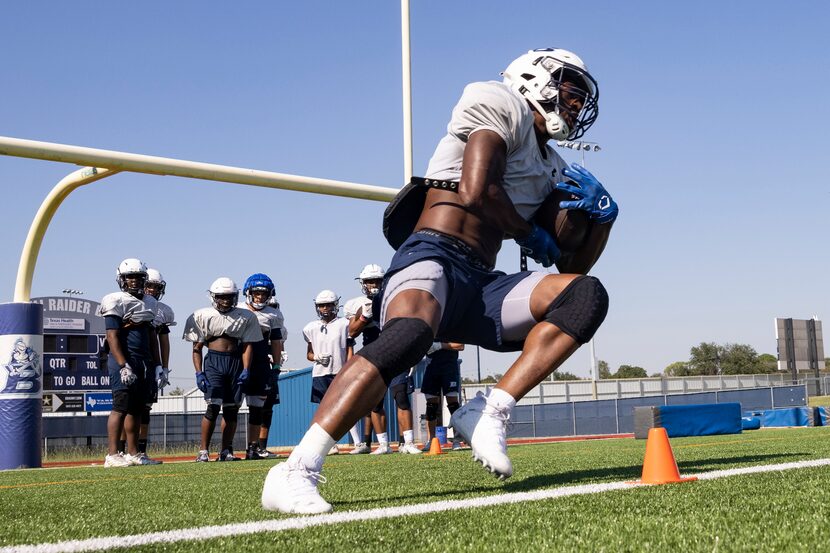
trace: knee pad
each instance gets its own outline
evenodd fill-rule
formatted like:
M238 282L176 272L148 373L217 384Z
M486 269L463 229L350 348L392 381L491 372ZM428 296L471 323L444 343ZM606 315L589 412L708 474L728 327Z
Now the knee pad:
M407 411L411 409L410 399L405 386L400 386L395 390L394 395L394 399L397 405L398 409L402 410Z
M268 408L264 408L262 412L262 419L260 425L266 429L270 429L272 423L273 413L273 407Z
M450 402L448 397L447 406L447 408L451 416L460 406L460 404L457 400L453 402Z
M220 410L220 405L211 403L207 405L206 411L204 417L206 419L209 421L214 422L217 420Z
M372 408L372 413L380 414L385 416L385 394L384 396L376 406Z
M427 421L436 421L438 417L439 407L439 403L426 403L425 417Z
M364 347L356 354L364 358L377 367L387 387L395 376L402 373L418 363L426 353L432 344L434 336L431 327L425 322L416 318L408 318L398 317L386 322L378 338L368 345Z
M604 287L597 278L589 276L581 276L572 281L547 309L544 319L556 326L580 344L585 344L591 339L604 320L607 314L609 303L608 295Z
M151 406L147 405L145 405L141 415L141 424L146 425L150 423L150 420Z
M223 417L226 423L236 423L238 420L238 416L239 406L235 404L231 405L225 404L227 405L223 405L222 410Z
M249 413L248 424L258 426L260 426L262 422L262 414L263 412L261 407L249 405Z

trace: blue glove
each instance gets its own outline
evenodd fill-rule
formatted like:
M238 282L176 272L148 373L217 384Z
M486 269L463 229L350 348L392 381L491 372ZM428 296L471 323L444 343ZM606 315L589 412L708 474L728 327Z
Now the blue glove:
M208 382L206 377L203 371L201 371L196 373L196 383L198 388L204 393L206 393L208 388Z
M527 255L545 267L549 267L553 265L560 256L560 251L551 235L536 224L532 224L532 229L530 234L524 238L515 240L520 247L523 253Z
M564 168L562 173L577 183L579 188L563 182L557 183L555 188L577 196L580 200L564 201L560 202L560 209L580 209L589 213L590 218L601 224L613 222L617 217L619 209L617 205L603 186L594 176L583 167L578 164L574 163L571 168Z
M243 369L238 378L237 381L238 384L243 385L246 383L249 377L249 371L247 368L243 368Z

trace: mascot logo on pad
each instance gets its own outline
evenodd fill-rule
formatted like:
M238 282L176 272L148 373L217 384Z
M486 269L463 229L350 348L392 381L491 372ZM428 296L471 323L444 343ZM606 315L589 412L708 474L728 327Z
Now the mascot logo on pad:
M41 373L40 360L40 355L20 337L15 342L8 362L0 368L0 393L31 393L39 391L39 377Z

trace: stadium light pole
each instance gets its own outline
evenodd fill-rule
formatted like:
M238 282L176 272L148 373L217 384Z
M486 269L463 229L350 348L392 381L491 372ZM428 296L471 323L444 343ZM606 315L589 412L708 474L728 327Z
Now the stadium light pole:
M599 144L593 142L575 141L569 141L563 140L557 142L557 146L559 147L577 150L581 152L581 165L586 168L585 159L585 151L599 152L602 148ZM589 342L592 388L592 398L597 400L598 396L597 388L598 372L598 363L595 350L594 338L592 338Z

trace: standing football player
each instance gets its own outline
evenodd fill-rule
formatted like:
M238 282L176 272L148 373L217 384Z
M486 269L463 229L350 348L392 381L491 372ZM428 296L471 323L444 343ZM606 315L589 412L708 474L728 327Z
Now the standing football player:
M267 458L276 457L267 448L267 444L273 417L273 409L275 405L280 403L279 392L279 375L287 360L287 353L284 346L288 333L283 320L281 333L283 337L281 341L282 347L282 352L279 358L271 358L272 365L271 378L266 387L267 392L262 415L262 421L259 432L259 438L260 448L258 451L258 455L263 458ZM268 306L274 308L282 315L280 305L275 296L268 299Z
M426 400L426 410L425 415L428 433L425 447L427 451L431 440L435 435L436 424L441 405L441 394L445 397L447 408L451 416L459 408L460 382L459 351L463 351L465 345L448 342L434 342L427 354L428 363L424 372L421 388ZM453 443L453 449L460 449L460 441L458 436L454 436Z
M376 264L369 264L364 267L357 278L360 284L363 295L348 300L344 307L344 313L349 322L349 336L354 340L362 334L364 347L376 339L380 332L378 325L372 319L372 300L378 295L384 274L383 268ZM350 431L355 444L351 454L363 454L371 452L371 437L373 427L378 438L379 446L374 453L382 454L391 452L388 439L386 414L384 404L384 398L363 418L363 438L361 439L357 430L359 425L355 425Z
M302 331L307 344L307 360L313 361L311 399L311 403L321 403L333 380L347 361L353 356L353 340L349 338L348 331L349 324L347 319L338 317L339 305L340 298L331 290L323 290L315 297L314 302L318 319L307 324ZM334 441L322 454L337 454L339 451Z
M249 411L248 428L249 441L246 451L246 460L264 459L270 456L262 453L265 448L259 439L263 423L264 409L268 397L278 385L278 381L284 336L284 317L279 309L268 305L269 299L275 296L275 285L269 276L262 273L255 273L248 277L242 289L246 300L246 307L257 317L262 333L262 339L252 344L252 361L250 367L250 374L244 390ZM269 419L278 397L278 387L268 414Z
M116 278L120 291L106 295L98 306L97 315L104 317L108 352L107 365L113 398L113 406L107 422L108 444L108 453L105 459L104 467L120 467L153 464L138 448L140 422L150 393L148 383L155 375L152 368L159 364L157 336L152 324L156 316L157 307L155 298L144 293L147 271L146 265L137 258L127 258L116 269ZM123 432L126 438L126 451L122 454L119 450L119 440Z
M583 249L594 246L593 232L604 242L619 209L596 178L576 163L569 168L547 141L580 138L593 123L598 113L598 86L581 59L567 49L544 49L527 52L512 62L503 73L504 80L468 84L453 111L446 134L431 158L425 179L413 179L390 204L384 216L384 233L396 252L384 279L380 317L382 333L342 369L314 416L311 427L286 461L270 469L261 499L264 509L302 513L320 513L332 510L317 489L325 451L380 399L393 378L419 361L435 341L475 344L494 351L522 351L490 394L477 396L455 412L449 424L472 448L473 458L502 480L514 472L506 448L506 426L515 403L593 336L608 312L608 295L598 278L570 273L552 236L533 220L535 212L556 187L578 198L560 203L560 208L586 210L593 225ZM509 275L493 270L503 239L514 239L526 254L547 268L555 263L562 274L524 271ZM560 182L568 177L576 186Z
M183 339L193 343L192 358L195 370L197 387L204 393L207 406L201 425L201 448L196 458L197 462L209 462L209 446L220 410L223 416L222 433L222 448L217 461L233 461L239 459L233 455L233 440L237 425L238 413L243 397L242 389L249 377L253 354L252 344L262 341L263 337L257 317L250 310L237 307L238 289L234 281L226 277L220 277L211 284L209 291L212 306L200 309L191 314L185 324ZM208 349L207 355L203 357L203 349L206 345Z

